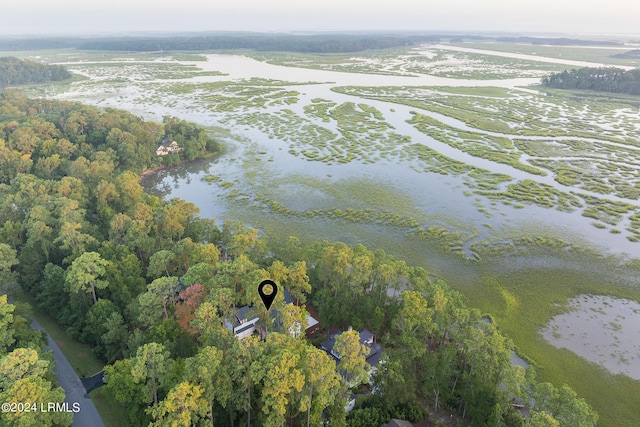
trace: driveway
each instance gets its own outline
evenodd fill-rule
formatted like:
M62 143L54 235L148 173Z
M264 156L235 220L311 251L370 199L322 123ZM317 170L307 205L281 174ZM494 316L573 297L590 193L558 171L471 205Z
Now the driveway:
M47 336L48 342L46 349L52 350L55 363L55 371L57 375L58 384L65 390L65 402L68 402L70 410L73 409L73 403L79 403L80 411L73 414L73 420L72 427L105 427L92 401L88 398L84 397L86 392L78 376L61 350L55 342L38 322L34 320L31 326L34 329L44 331Z

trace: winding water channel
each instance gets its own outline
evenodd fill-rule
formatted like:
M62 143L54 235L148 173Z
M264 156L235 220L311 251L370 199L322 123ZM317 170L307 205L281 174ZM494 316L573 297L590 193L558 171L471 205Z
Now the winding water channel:
M244 156L247 141L254 145L256 151L270 153L269 168L280 176L299 174L332 181L362 178L371 179L394 186L409 195L426 216L445 215L478 228L483 238L488 232L481 224L489 224L493 229L503 230L508 220L510 229L525 224L560 231L563 236L573 235L611 253L632 255L638 253L637 245L626 240L624 232L618 235L594 228L591 219L582 217L579 211L569 213L529 206L525 209L514 209L508 206L488 208L492 214L480 213L464 195L464 177L449 174L444 178L435 174L413 171L415 163L397 160L383 161L371 165L355 163L328 165L303 160L288 153L289 144L251 126L238 124L237 114L216 111L196 102L198 97L207 95L206 91L183 96L164 93L162 98L152 103L145 95L151 87L186 82L191 84L236 81L252 79L268 79L289 82L283 89L299 91L298 102L285 107L300 115L304 114L303 108L315 99L323 99L339 104L349 102L371 105L380 111L395 133L410 137L413 142L425 145L455 161L481 168L494 173L507 174L515 180L531 179L566 193L575 192L575 188L559 184L551 175L537 176L510 166L479 158L423 134L407 122L416 108L334 92L331 88L349 86L386 87L415 87L428 86L451 87L497 87L514 89L534 83L538 79L524 78L493 80L470 80L421 75L416 77L340 72L273 65L244 56L215 54L206 56L207 62L183 62L207 71L214 71L225 75L205 76L182 80L162 80L135 82L115 90L101 91L99 86L91 86L87 91L81 84L58 96L68 99L78 99L104 106L120 107L156 120L167 114L174 115L208 126L230 127L237 138L245 141L239 144L231 138L226 142L233 147L225 157L205 168L207 173L233 178L243 187L247 188L244 167L240 162L231 163L226 160ZM180 166L172 170L170 179L164 173L146 181L147 190L169 197L182 197L197 204L204 215L218 217L233 216L223 197L227 192L214 186L195 183L203 176L202 171L193 171L191 166ZM523 139L518 134L503 134L476 129L458 120L439 113L420 111L456 129L512 139ZM575 140L639 152L637 147L602 140L570 137L556 137L557 141ZM553 62L575 66L577 62L529 55L524 58L517 54L493 53L512 58ZM283 108L269 107L265 108L244 108L247 113L273 114ZM436 46L432 48L479 53L484 51L448 46ZM107 77L93 75L90 69L80 69L94 83ZM336 132L336 122L322 123L316 122L331 131ZM580 188L579 194L596 197L602 194ZM207 193L211 194L211 200L216 200L215 208L201 197ZM549 137L527 136L527 140L549 141ZM607 199L619 202L630 201L610 194ZM521 152L521 161L528 165L531 157ZM488 199L475 200L486 207L493 205ZM548 157L544 160L572 161L570 158ZM628 213L622 218L621 229L629 223Z
M493 174L507 174L515 181L532 180L563 192L598 197L602 194L559 184L551 175L539 176L490 160L479 158L425 135L407 122L416 109L404 105L334 92L332 88L348 86L377 87L500 87L531 94L524 86L537 83L539 79L515 78L496 80L467 80L421 75L417 77L338 72L273 65L243 56L214 54L206 56L207 62L182 62L202 69L226 74L178 80L163 79L135 81L116 87L106 78L93 73L81 63L67 63L87 77L90 84L77 83L55 97L82 101L104 107L122 108L149 119L158 120L165 115L172 115L207 126L227 128L231 131L225 139L226 152L218 158L181 165L149 176L143 183L148 192L167 198L179 197L196 204L204 217L238 219L269 232L302 234L308 238L338 240L383 248L418 263L427 258L435 271L447 271L454 261L395 230L374 224L347 224L326 217L290 218L228 197L233 190L250 198L265 196L293 210L365 209L372 198L357 194L358 189L374 186L403 200L402 206L389 207L372 202L371 208L412 217L422 224L438 226L464 234L463 252L470 255L473 243L484 241L508 242L516 236L529 233L558 236L573 244L593 246L604 253L638 258L640 243L630 242L624 229L631 221L626 213L619 225L621 234L593 227L593 219L582 216L580 209L569 212L533 205L517 206L469 193L469 174L425 172L420 162L402 155L382 157L374 162L354 161L330 164L310 160L289 152L296 145L287 138L275 137L263 121L246 121L245 115L256 114L264 120L286 109L304 117L304 107L319 99L337 103L362 103L376 108L394 133L410 138L412 143L424 145L454 161L484 169ZM241 81L248 79L270 79L285 82L281 89L298 92L297 101L288 105L261 107L242 106L241 111L218 111L203 100L211 94L205 90L183 94L161 90L177 83L198 84ZM638 154L640 147L593 138L528 136L483 131L443 114L421 111L455 129L487 135L534 141L579 141L597 146L620 148ZM623 368L611 370L636 377L640 364L640 357L625 354L607 358L608 363L624 364ZM577 66L576 61L492 52L499 56ZM309 122L335 133L339 131L336 121L325 122L318 118L308 118ZM570 349L583 356L595 353L589 347L578 344ZM640 205L638 201L607 195L608 200ZM221 186L203 179L213 175L230 185ZM635 335L629 335L633 341L624 351L636 351L639 344ZM582 160L580 156L550 157L545 160ZM638 285L640 275L631 273L623 279ZM540 260L522 258L518 262L531 265ZM531 158L522 152L521 161L527 165ZM461 49L465 52L483 53L473 49ZM554 333L545 332L550 341ZM436 48L460 50L449 46ZM601 364L601 359L589 359ZM629 325L620 323L620 329Z

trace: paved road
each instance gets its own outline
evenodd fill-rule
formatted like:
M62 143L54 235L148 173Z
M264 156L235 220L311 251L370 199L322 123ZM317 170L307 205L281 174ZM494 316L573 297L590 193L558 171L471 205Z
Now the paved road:
M65 390L65 402L69 402L69 408L72 409L75 402L79 403L80 407L80 411L74 414L72 427L105 427L92 401L88 398L84 397L86 392L78 376L61 350L52 338L47 334L48 344L45 348L52 350L55 363L55 368L59 385ZM34 320L31 326L34 329L46 332L38 322Z

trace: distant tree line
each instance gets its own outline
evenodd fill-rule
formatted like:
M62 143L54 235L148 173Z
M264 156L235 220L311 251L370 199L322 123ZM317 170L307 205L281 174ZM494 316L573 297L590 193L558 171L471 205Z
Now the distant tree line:
M22 37L18 38L11 37L8 37L0 39L0 51L21 51L45 49L58 49L73 48L77 47L80 42L80 39L68 38L54 38L50 37L46 38L26 38Z
M118 38L95 40L87 42L79 46L80 49L103 50L146 51L171 50L214 50L237 49L251 49L265 51L289 51L315 53L329 53L352 52L374 49L381 49L412 45L418 43L439 41L438 37L432 36L346 35L321 35L305 36L283 35L218 35L212 36L137 38Z
M634 69L626 71L623 69L613 67L603 68L596 68L587 67L583 68L568 70L546 76L541 81L544 86L563 89L578 89L617 93L623 93L633 95L640 95L640 69Z
M341 34L337 33L312 35L264 34L232 32L218 33L209 32L177 35L153 36L84 38L67 37L53 38L0 38L0 51L23 51L47 49L66 49L70 48L104 50L145 51L168 50L200 50L237 49L276 50L306 52L348 52L395 47L427 42L438 42L442 39L458 38L468 40L493 40L493 38L471 35L445 35L413 33L391 34L372 33L368 34Z
M629 59L640 59L640 49L636 49L622 53L612 55L610 56L614 58Z
M620 42L610 41L584 40L567 38L519 37L491 37L468 34L400 33L338 34L340 33L303 35L279 34L235 33L228 32L221 33L193 33L186 35L169 35L157 37L150 37L64 38L8 38L0 39L0 51L23 51L28 50L73 48L95 50L148 51L250 49L266 51L289 51L313 53L329 53L354 52L372 49L380 49L407 46L420 43L448 40L452 42L462 42L466 40L478 40L541 45L604 46L620 46Z
M218 34L210 35L175 37L136 37L100 39L85 41L77 47L81 49L100 50L151 51L166 50L200 50L251 49L265 51L291 51L307 53L331 53L352 52L408 46L421 43L436 43L442 40L495 40L499 42L537 44L587 46L618 46L619 42L609 42L563 38L511 37L494 38L479 36L463 35L413 34L406 35L374 34L341 34L293 35L277 34L273 35L259 34L242 34L230 35Z
M15 57L0 57L0 88L13 85L37 83L42 83L50 81L59 81L71 78L71 74L64 66L58 65L50 65L27 60L22 60Z

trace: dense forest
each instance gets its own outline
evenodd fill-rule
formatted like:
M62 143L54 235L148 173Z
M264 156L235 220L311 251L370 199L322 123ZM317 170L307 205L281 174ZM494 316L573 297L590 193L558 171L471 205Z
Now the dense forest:
M371 49L380 49L404 46L428 42L438 42L442 36L427 34L384 34L380 33L366 34L297 35L285 34L228 33L195 33L197 34L162 36L115 37L95 39L79 38L51 38L47 39L11 38L0 39L0 50L7 51L71 48L95 50L108 50L131 51L209 50L250 49L268 51L288 51L322 53L356 52ZM468 36L476 39L482 37Z
M617 93L621 93L633 95L640 95L640 68L638 68L626 71L623 69L613 67L597 68L586 67L584 68L567 70L546 76L541 81L544 86L563 89L578 89Z
M75 38L71 37L45 38L0 38L0 51L22 51L27 50L72 48L90 50L107 50L148 52L152 51L189 50L220 50L249 49L265 51L288 51L314 53L332 53L351 52L407 46L424 43L436 43L447 40L454 42L462 42L466 40L476 40L531 44L587 46L621 46L620 42L610 41L547 37L494 37L485 35L459 34L415 33L411 32L399 33L346 33L296 35L292 34L269 34L234 32L207 32L165 35L115 37L105 38Z
M0 88L16 85L38 83L44 83L52 81L59 81L71 78L71 74L64 66L44 64L28 60L24 60L14 57L0 57Z
M129 113L112 109L102 110L75 103L26 98L12 91L0 92L0 278L5 286L16 280L37 301L37 309L50 313L72 338L91 345L96 356L105 362L106 393L122 408L131 426L199 425L254 426L377 426L393 417L417 421L444 409L468 425L515 426L594 426L598 415L570 388L536 381L533 367L526 371L510 362L514 345L476 310L467 307L462 296L423 269L410 266L383 251L325 241L303 244L295 237L260 236L259 230L229 221L217 225L213 219L201 218L195 205L178 199L165 201L143 192L138 173L163 161L153 150L166 138L178 140L185 148L175 155L189 160L219 149L199 127L171 117L162 124L149 123ZM10 400L26 382L59 400L61 390L52 386L51 362L41 350L42 336L27 329L25 319L0 297L0 398ZM250 307L262 332L238 340L224 323L242 306ZM278 313L276 322L262 306L255 288L266 277L276 282L301 304L288 304L280 291L271 311ZM373 332L384 350L377 370L371 375L366 362L367 349L358 340L361 327ZM0 425L68 425L69 421L44 412L35 423L27 414L0 414ZM324 332L312 341L291 331L294 324L306 325L306 306L316 309ZM334 343L341 357L339 363L317 345L329 331L343 330ZM352 392L363 397L347 417L345 405Z
M80 43L78 39L66 37L48 37L44 38L40 37L16 37L7 36L3 37L0 37L0 51L6 52L11 51L23 51L45 49L55 49L76 48Z
M72 421L72 413L61 412L53 413L44 413L40 411L39 404L32 406L34 402L63 402L65 395L64 390L56 384L56 376L51 352L44 350L46 339L42 332L31 329L23 308L9 303L7 295L0 295L0 403L4 404L0 418L0 425L33 426L70 425ZM0 243L0 291L13 277L9 267L18 261L5 244ZM23 405L30 402L29 408L23 409L17 405Z
M412 45L419 43L440 41L436 36L425 36L353 35L336 34L332 35L263 35L251 34L249 35L222 35L208 36L162 37L114 38L89 41L79 46L81 49L100 50L138 51L181 50L215 50L248 49L263 51L289 51L313 53L331 53L354 52L372 49L381 49Z

